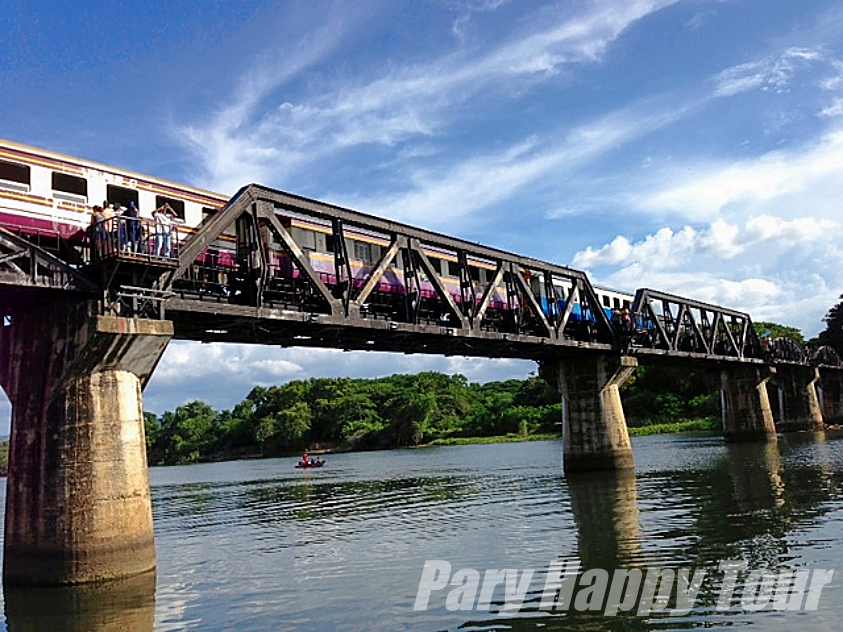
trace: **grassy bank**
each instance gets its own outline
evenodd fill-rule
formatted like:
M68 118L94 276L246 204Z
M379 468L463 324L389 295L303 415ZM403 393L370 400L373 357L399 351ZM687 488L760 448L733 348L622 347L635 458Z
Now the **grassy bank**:
M418 447L439 446L478 445L510 443L532 441L544 441L561 439L561 435L556 433L543 433L524 435L513 433L504 435L481 437L456 437L437 439ZM701 419L697 420L686 420L670 423L653 424L640 427L629 427L630 436L646 436L660 434L670 434L686 432L706 432L719 430L719 422L714 419Z
M638 427L629 427L629 434L632 436L646 436L658 434L669 434L685 432L707 432L718 431L720 428L720 421L713 419L699 419L697 420L685 420L669 423L654 424Z
M545 433L526 435L511 433L510 434L484 437L454 437L437 439L418 447L439 446L478 445L508 443L531 441L536 441L557 440L562 436L555 433Z

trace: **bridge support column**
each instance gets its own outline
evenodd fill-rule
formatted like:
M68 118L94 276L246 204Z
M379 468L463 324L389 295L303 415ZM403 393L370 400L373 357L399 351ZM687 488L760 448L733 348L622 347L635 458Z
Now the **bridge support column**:
M843 372L836 370L821 370L820 376L820 380L817 386L823 417L827 424L838 424L843 423Z
M0 329L0 381L12 404L12 425L6 497L4 556L3 572L6 585L69 585L136 575L155 568L155 551L143 421L142 390L172 336L172 322L95 316L87 303L56 304L16 315L11 325Z
M543 363L542 370L546 380L558 389L563 399L563 465L566 473L597 470L618 470L634 468L634 460L619 389L634 373L638 365L637 359L630 357L619 357L607 355L584 356L576 358L562 358L556 361Z
M779 404L778 408L779 416L778 421L782 430L806 430L818 432L825 429L824 419L817 388L817 384L820 378L819 369L814 367L791 366L777 368L775 382Z
M768 368L761 369L753 367L733 367L721 370L721 388L723 408L723 425L724 435L727 441L736 441L766 439L777 440L775 425L767 389L767 384L772 376L772 370Z

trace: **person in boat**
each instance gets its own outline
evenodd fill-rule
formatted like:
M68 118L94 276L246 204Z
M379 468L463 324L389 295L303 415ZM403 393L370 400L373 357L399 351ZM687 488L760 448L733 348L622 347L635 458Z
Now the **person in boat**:
M306 451L302 456L301 461L303 465L307 466L311 465L309 454Z

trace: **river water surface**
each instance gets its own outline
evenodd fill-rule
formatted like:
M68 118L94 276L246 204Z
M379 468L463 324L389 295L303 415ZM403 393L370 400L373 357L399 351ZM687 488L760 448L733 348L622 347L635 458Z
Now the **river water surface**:
M321 471L294 471L294 459L259 460L151 469L159 568L156 577L141 578L107 589L14 592L4 596L7 630L367 630L658 630L749 626L761 630L841 630L843 622L843 435L783 435L777 444L726 445L720 437L664 436L634 439L635 476L597 474L566 479L561 472L561 442L437 448L333 455ZM720 560L743 559L753 568L793 569L812 568L840 569L815 610L810 612L715 610L716 595L705 586L692 612L681 616L623 614L610 619L597 614L541 611L540 600L549 563L578 560L583 568L658 567L716 568ZM443 591L432 594L428 611L412 610L425 560L448 560L455 569L537 569L523 609L517 615L499 614L503 593L496 594L488 612L449 611Z

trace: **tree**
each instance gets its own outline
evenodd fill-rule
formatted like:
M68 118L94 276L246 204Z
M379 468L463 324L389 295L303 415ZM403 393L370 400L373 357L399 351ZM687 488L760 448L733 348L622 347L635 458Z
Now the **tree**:
M261 447L264 454L276 453L286 448L288 449L298 444L311 427L311 412L309 406L302 400L285 409L260 419L257 425L256 438Z
M805 339L802 331L797 328L792 327L771 322L755 322L754 325L756 332L760 338L788 338L793 340L801 345L805 345Z
M210 456L217 445L220 434L217 427L218 412L204 402L195 401L179 407L175 411L166 413L160 418L161 429L153 446L154 462L177 463L188 463L197 462Z
M843 354L843 302L841 302L831 308L825 317L826 329L820 333L817 340L820 345L827 345L836 349L839 353Z

